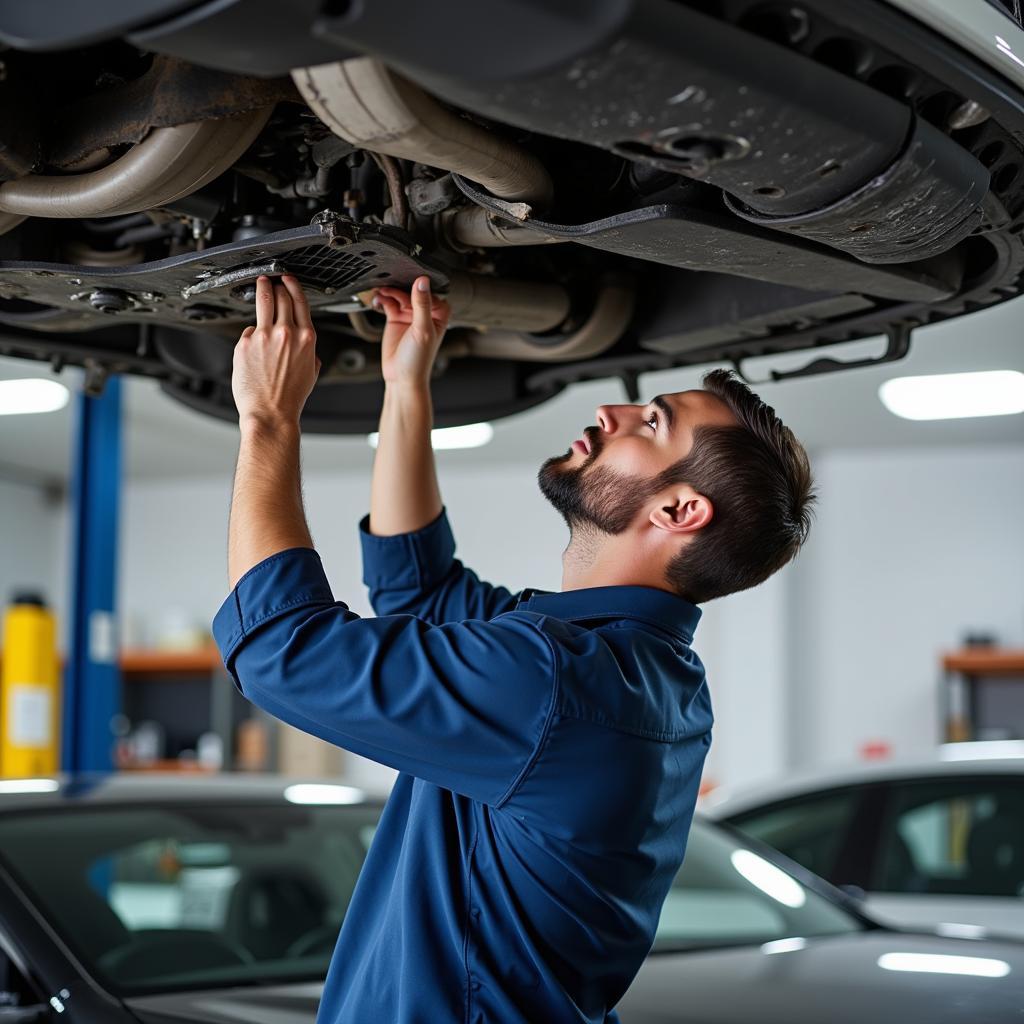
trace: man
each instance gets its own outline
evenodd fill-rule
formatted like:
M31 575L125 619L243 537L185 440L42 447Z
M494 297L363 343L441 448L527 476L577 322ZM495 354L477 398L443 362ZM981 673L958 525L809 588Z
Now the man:
M360 523L365 579L378 618L362 619L333 597L304 519L299 474L299 415L319 370L309 309L296 279L275 286L264 277L257 284L257 324L243 332L234 355L233 389L242 431L229 528L229 571L233 592L217 614L213 629L229 670L247 698L293 726L400 770L344 922L321 1002L319 1021L343 1024L539 1024L618 1021L614 1008L650 949L663 900L682 860L713 720L703 667L690 645L702 602L759 583L795 555L806 535L812 494L807 455L770 409L729 374L710 374L706 389L658 396L645 406L606 405L569 451L544 463L539 485L571 528L560 593L510 591L482 582L459 562L440 497L430 443L430 371L447 323L448 306L431 298L428 278L418 278L411 292L380 288L375 302L388 318L380 350L385 390L368 516ZM493 525L494 544L518 543L513 511L491 508L481 493L479 511Z

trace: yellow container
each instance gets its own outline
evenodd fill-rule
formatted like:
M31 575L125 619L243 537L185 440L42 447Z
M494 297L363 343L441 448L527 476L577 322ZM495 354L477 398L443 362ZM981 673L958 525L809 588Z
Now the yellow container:
M0 777L17 778L56 774L59 764L60 730L60 679L54 616L39 597L26 594L16 596L4 615L0 680Z

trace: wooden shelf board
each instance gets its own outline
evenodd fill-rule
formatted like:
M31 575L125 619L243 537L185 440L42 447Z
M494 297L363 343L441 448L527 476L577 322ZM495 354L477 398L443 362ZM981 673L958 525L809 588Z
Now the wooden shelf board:
M133 772L173 772L191 774L213 773L217 770L195 762L190 762L173 759L162 759L143 764L123 763L116 766L118 771Z
M137 649L127 649L121 652L120 663L123 672L133 674L184 673L209 673L221 667L221 658L218 650L214 645L197 650L185 651L172 651Z
M152 674L209 674L221 668L222 663L219 651L214 644L201 649L184 651L149 649L125 649L120 654L120 667L125 676ZM62 654L58 659L63 670L65 660ZM2 654L0 654L0 665L2 665Z
M1024 650L991 648L978 647L947 653L942 660L943 668L948 672L956 672L970 676L1020 676L1024 680Z

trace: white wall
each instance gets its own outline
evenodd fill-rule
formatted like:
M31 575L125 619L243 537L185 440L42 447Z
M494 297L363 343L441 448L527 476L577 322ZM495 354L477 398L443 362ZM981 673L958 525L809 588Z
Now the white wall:
M937 703L941 652L957 648L967 630L993 632L1004 646L1024 646L1024 446L832 452L815 460L821 502L817 522L793 575L792 628L792 764L815 765L854 759L865 741L888 742L895 757L919 757L934 747L939 735Z
M62 531L65 521L62 504L55 501L39 486L0 479L0 605L5 606L15 590L37 590L60 617L63 610L65 583L62 574L65 544Z

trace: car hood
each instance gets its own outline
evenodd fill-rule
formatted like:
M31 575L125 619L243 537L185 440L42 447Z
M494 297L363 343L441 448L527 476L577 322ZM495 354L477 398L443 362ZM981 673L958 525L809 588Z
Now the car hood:
M284 985L242 987L187 992L131 998L125 1001L128 1008L145 1024L169 1024L173 1022L201 1022L205 1024L313 1024L323 988L322 982Z
M618 1008L624 1024L816 1024L863 1024L867 1019L878 1024L971 1024L1016 1019L1024 1009L1024 944L998 941L955 940L934 936L880 930L817 939L781 941L763 946L651 955Z
M618 1008L624 1024L782 1024L862 1024L866 1019L881 1024L964 1024L1015 1019L1024 1007L1024 943L958 940L918 934L878 931L808 940L801 949L797 939L751 947L651 955ZM306 984L237 988L141 997L127 1000L127 1007L145 1024L195 1021L205 1024L313 1024L323 985ZM931 967L933 971L885 969L878 961L904 966ZM954 969L982 971L1001 976L949 972ZM927 958L936 956L963 958L944 962Z

